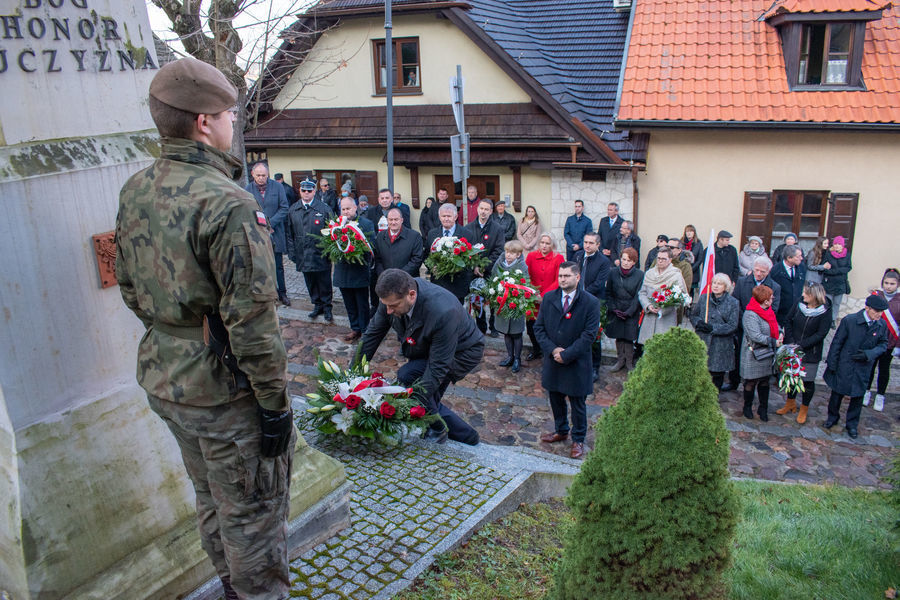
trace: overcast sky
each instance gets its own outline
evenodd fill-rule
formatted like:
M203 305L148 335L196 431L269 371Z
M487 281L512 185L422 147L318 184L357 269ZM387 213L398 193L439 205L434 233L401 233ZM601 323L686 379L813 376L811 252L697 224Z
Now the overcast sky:
M280 45L280 41L277 37L278 32L290 26L295 21L296 15L318 0L246 0L247 10L235 19L235 25L242 39L244 48L239 55L240 65L246 68L248 61L258 61L262 51L262 39L266 31L266 23L270 24L269 42L266 56L271 56ZM184 55L183 47L177 37L171 30L171 23L164 12L147 0L147 7L152 30L180 56ZM203 0L201 14L206 16L210 0ZM256 65L252 65L248 77L255 78Z

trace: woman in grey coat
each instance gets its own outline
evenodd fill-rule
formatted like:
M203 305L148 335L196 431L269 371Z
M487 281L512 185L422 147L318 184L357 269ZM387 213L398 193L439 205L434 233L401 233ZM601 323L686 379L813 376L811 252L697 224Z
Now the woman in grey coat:
M511 320L496 313L495 318L495 330L503 334L508 355L505 360L500 362L499 366L505 367L510 366L513 373L520 372L520 361L523 344L523 333L525 329L525 317ZM491 271L492 278L504 272L510 272L515 273L518 269L521 273L514 275L519 278L528 276L528 269L523 255L524 247L519 240L509 240L504 247L505 251L494 264Z
M752 407L754 392L758 391L759 404L757 413L762 421L768 421L767 411L769 392L769 380L773 370L774 350L781 345L783 337L779 330L774 311L771 308L773 294L772 289L764 285L753 287L752 296L742 317L743 333L740 361L740 371L744 389L743 393L744 397L743 416L749 419L753 418ZM772 351L769 356L761 357L756 356L767 349Z
M729 277L723 273L717 273L713 278L711 284L711 294L701 294L699 301L695 304L690 318L695 331L708 348L708 369L717 388L721 390L725 374L734 369L735 357L733 338L738 326L740 314L739 302L731 294L733 285Z

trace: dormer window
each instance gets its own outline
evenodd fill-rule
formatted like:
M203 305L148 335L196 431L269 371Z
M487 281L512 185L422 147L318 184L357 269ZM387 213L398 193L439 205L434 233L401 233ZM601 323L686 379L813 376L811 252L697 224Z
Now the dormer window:
M850 80L851 55L854 27L851 23L815 23L813 24L801 24L801 36L799 52L798 78L795 84L803 86L834 85L847 85Z
M836 12L817 12L818 3L808 0L777 0L776 4L762 17L771 25L777 28L781 39L788 83L792 91L853 90L866 89L862 77L862 61L867 22L881 19L883 7L871 0L850 0L845 3L847 10Z

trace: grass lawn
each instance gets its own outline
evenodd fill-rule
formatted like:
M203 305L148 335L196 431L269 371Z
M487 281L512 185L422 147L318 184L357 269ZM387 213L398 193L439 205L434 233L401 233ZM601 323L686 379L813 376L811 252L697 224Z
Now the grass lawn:
M737 482L743 508L734 549L734 566L724 575L733 600L857 600L885 598L887 588L900 588L900 534L891 531L897 517L886 493L836 487L767 484L758 482ZM552 573L561 555L562 540L573 519L562 502L556 501L535 505L523 505L518 511L478 531L465 546L441 558L407 590L396 597L401 600L542 599L552 586Z

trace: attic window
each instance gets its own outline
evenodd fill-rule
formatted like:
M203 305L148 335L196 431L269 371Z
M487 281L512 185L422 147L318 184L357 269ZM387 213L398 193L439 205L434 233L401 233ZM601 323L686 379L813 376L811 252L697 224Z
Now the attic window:
M393 38L392 43L393 53L392 60L393 64L392 73L388 75L385 47L385 40L373 40L373 50L375 74L375 88L376 95L384 95L386 91L386 82L391 81L394 94L421 94L421 64L419 50L419 40L416 36L408 38Z
M853 33L853 25L849 23L812 23L810 24L801 24L801 37L799 53L798 85L847 85L849 81L849 72Z
M778 28L782 44L788 83L792 91L855 90L865 89L861 69L867 21L881 19L881 10L834 12L781 12L777 9L766 17L769 24Z

